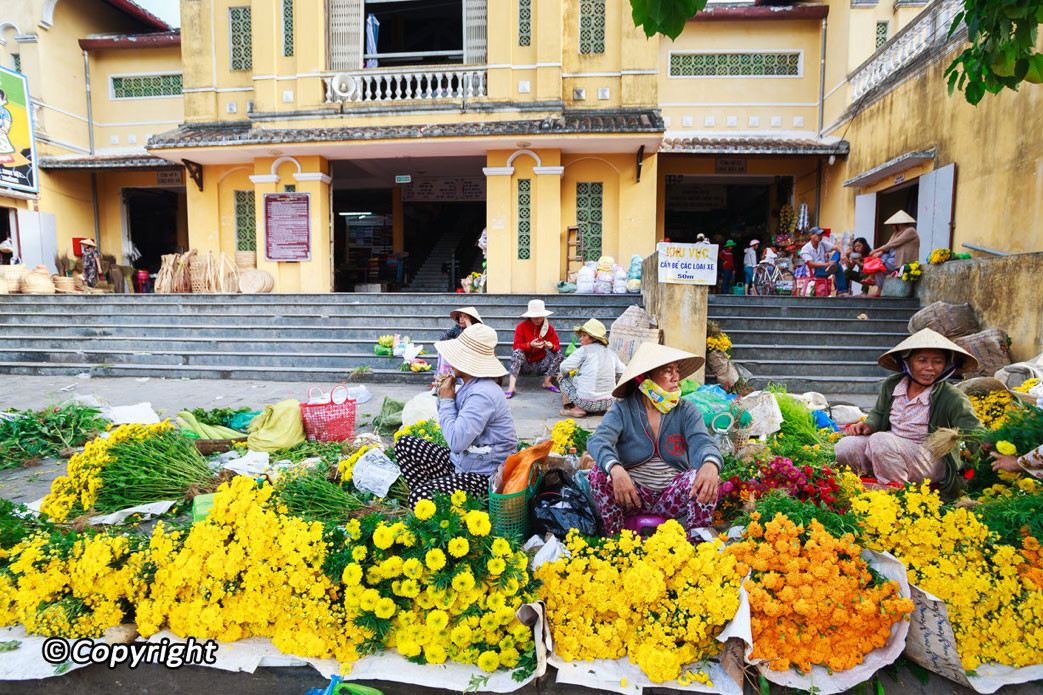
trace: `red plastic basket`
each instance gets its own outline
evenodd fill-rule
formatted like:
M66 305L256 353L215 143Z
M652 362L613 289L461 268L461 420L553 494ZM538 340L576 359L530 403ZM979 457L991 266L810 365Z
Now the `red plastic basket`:
M345 392L344 400L338 400L335 396L337 387L331 391L329 402L316 404L306 403L300 404L302 418L305 432L308 440L325 442L350 440L355 436L356 402L347 398L346 387L341 386ZM318 387L311 387L308 391L308 400L311 400L311 392Z

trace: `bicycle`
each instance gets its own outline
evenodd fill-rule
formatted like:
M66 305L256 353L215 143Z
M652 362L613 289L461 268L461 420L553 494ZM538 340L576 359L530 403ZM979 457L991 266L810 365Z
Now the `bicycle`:
M784 280L783 274L774 264L761 262L753 269L752 284L754 293L762 296L775 294L778 283Z

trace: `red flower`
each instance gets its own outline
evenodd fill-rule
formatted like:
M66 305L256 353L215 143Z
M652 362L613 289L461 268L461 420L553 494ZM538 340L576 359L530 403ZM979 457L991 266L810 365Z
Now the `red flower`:
M966 480L970 480L974 478L975 472L973 469L969 469L964 472L963 476Z

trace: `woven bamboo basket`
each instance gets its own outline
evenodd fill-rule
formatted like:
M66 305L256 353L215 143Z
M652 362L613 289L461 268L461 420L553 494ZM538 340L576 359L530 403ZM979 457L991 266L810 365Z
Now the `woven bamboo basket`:
M189 275L192 293L207 293L206 282L207 267L205 258L194 257L190 260L189 267Z
M20 292L20 281L22 276L28 272L27 268L22 264L0 267L0 283L4 284L8 294L16 294Z
M193 441L199 453L205 456L216 454L224 453L231 450L236 442L243 442L248 438L244 436L240 438L230 439L197 439Z
M236 251L234 254L235 263L239 271L242 272L256 268L256 251Z
M55 286L49 275L40 273L33 271L22 276L20 283L20 289L23 294L55 294Z
M267 293L271 292L274 287L274 279L267 271L259 270L247 270L241 274L239 282L239 289L243 294Z
M59 275L55 275L51 277L56 291L60 293L72 293L77 291L76 285L73 278Z

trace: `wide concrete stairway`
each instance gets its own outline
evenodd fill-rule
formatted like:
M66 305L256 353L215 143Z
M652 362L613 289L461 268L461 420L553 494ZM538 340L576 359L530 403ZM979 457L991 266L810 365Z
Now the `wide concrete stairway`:
M226 295L118 295L66 296L0 295L0 374L73 374L88 372L96 376L134 376L311 381L322 383L345 380L353 368L368 367L367 380L426 381L428 376L397 371L401 360L375 356L372 349L381 334L401 333L424 345L433 360L433 343L450 324L448 311L462 304L473 304L501 338L496 354L506 363L509 359L513 330L530 296L432 294ZM905 323L917 307L915 300L880 300L710 296L709 314L732 337L734 359L754 373L754 386L785 382L791 390L837 393L873 393L885 372L876 365L876 357L906 335ZM608 325L630 304L641 302L638 295L543 295L554 315L551 321L566 344L574 326L593 316Z

